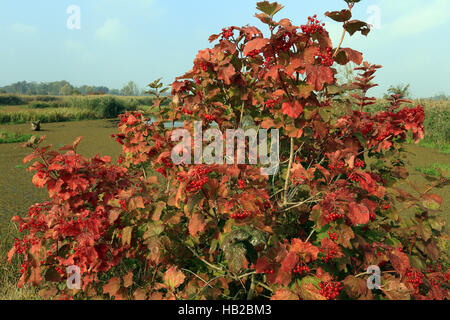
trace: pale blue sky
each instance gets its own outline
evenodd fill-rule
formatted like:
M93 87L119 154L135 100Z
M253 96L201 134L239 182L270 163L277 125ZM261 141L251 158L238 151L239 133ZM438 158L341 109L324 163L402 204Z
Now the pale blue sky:
M103 85L113 88L119 88L132 79L142 88L151 81L162 76L166 84L173 82L175 77L183 74L192 68L192 63L198 51L210 46L208 36L219 32L224 26L252 24L262 28L261 23L254 17L256 0L70 0L0 0L0 37L2 44L0 51L0 86L23 80L40 82L45 81L67 80L75 85ZM391 84L410 83L415 97L431 96L440 92L450 93L450 63L448 59L450 50L450 0L361 0L354 13L355 18L367 21L379 11L380 15L380 28L372 31L367 38L360 35L346 38L344 45L363 52L366 60L385 66L378 73L377 81L382 86L372 90L372 94L381 95ZM304 24L308 16L317 13L326 23L335 44L341 35L339 26L323 16L324 11L345 8L344 0L279 0L286 7L277 15L278 19L288 17L297 25ZM66 11L70 5L77 5L81 10L81 30L70 30L65 26L69 15Z

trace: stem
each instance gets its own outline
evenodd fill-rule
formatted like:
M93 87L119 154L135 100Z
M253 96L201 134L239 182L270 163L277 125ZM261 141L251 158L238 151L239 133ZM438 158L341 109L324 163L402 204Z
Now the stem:
M346 31L345 26L345 22L344 24L344 28L341 38L340 42L333 55L333 57L336 57L343 43L345 37Z
M288 168L286 175L284 190L284 196L283 205L286 205L287 203L287 199L288 189L289 183L290 173L292 166L294 155L294 138L291 138L290 143L290 156Z
M345 27L347 24L347 20L343 25L344 30L343 31L340 42L333 55L333 57L337 57L336 56L338 52L341 47L345 37L346 31ZM349 6L349 8L350 14L354 5L354 3L350 3Z
M313 229L308 237L305 241L306 242L308 242L314 233L316 231Z
M247 294L247 300L252 300L254 295L254 291L256 286L255 278L255 274L254 273L251 277L251 283L250 288Z

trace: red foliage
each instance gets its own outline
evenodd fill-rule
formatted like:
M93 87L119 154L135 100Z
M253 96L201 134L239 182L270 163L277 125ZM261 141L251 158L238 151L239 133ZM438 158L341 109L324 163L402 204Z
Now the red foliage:
M443 199L430 193L433 186L417 196L395 188L394 184L409 178L402 160L402 146L411 132L417 142L424 136L424 109L402 107L409 102L394 96L387 110L373 114L363 111L377 99L366 96L378 67L363 61L361 53L348 48L334 48L328 33L315 15L303 27L296 27L287 19L273 21L274 14L283 6L265 1L258 3L258 18L271 29L270 38L265 38L261 31L252 26L224 28L221 34L210 36L210 42L219 41L213 48L199 51L191 70L173 83L170 104L158 94L159 80L150 85L156 92L157 98L151 112L128 112L120 117L117 134L112 136L123 148L116 165L107 157L84 158L75 151L80 139L58 152L41 146L35 137L26 144L34 150L24 161L38 160L29 168L34 171L33 184L48 191L48 201L32 206L27 217L14 217L25 236L16 242L9 255L19 254L24 258L19 286L28 283L41 286L43 297L75 298L156 299L209 299L271 296L275 299L395 298L440 299L448 298L449 275L439 236L444 225L437 213ZM243 127L250 117L255 127L280 130L281 158L280 171L273 177L262 176L259 165L191 164L173 165L170 154L176 144L171 140L172 129L163 124L183 121L185 129L194 132L193 121L205 120L207 129L215 122L221 131ZM343 116L338 115L345 88L337 86L335 63L345 65L351 61L358 64L360 73L354 85L361 93L348 102L351 106ZM345 32L367 34L365 24L357 20L349 21L354 2L348 1L349 10L327 13L328 17L343 23ZM361 273L373 264L383 268L383 290L369 291ZM61 289L67 276L64 272L69 265L79 266L83 285L79 292ZM417 207L415 220L403 219L403 209ZM440 270L426 269L426 260L444 264Z

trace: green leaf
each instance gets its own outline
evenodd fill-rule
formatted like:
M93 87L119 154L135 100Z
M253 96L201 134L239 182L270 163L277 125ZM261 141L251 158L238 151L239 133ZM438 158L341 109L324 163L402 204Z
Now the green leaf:
M272 3L271 3L268 1L264 1L262 2L258 2L257 5L257 10L258 10L272 17L278 12L284 8L285 7L281 5L276 2Z

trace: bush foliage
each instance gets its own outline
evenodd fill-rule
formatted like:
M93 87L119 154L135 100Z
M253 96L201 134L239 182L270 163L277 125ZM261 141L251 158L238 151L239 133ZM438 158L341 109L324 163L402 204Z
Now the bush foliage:
M283 8L280 4L265 1L257 4L259 18L271 31L267 39L258 28L250 26L227 28L209 38L215 47L199 51L192 70L173 82L170 105L158 95L151 113L129 112L121 116L117 134L113 136L124 148L116 164L108 157L84 158L75 151L81 139L57 151L40 145L44 139L32 139L26 144L34 150L24 161L32 161L33 184L49 191L48 201L32 206L27 217L14 217L24 235L10 251L10 258L17 254L24 257L19 285L29 284L38 285L44 298L186 299L441 299L448 298L449 279L448 260L444 253L446 238L441 235L444 223L438 212L443 199L432 193L433 187L445 182L445 177L426 189L416 188L417 194L411 194L395 186L409 178L401 154L409 132L417 142L424 137L424 111L421 106L406 107L410 102L393 95L388 107L376 113L363 112L377 99L366 96L378 66L363 62L362 54L352 49L333 45L324 25L314 15L304 26L296 27L288 19L274 20L274 15ZM280 170L272 177L262 175L259 166L212 164L174 166L170 154L177 142L171 139L172 130L163 124L168 121L184 121L186 129L193 131L193 122L203 120L205 128L216 124L220 130L251 127L280 130L281 156ZM333 111L343 87L336 85L336 65L345 65L351 61L358 65L356 107L349 104L345 115L334 117ZM367 35L371 28L363 22L351 19L354 1L347 0L348 9L325 14L332 19L343 23L344 33ZM73 265L81 269L81 290L68 290L66 268ZM381 267L382 287L370 291L366 284L368 266ZM150 87L158 89L162 86L157 80ZM412 216L404 213L409 209L414 209Z

